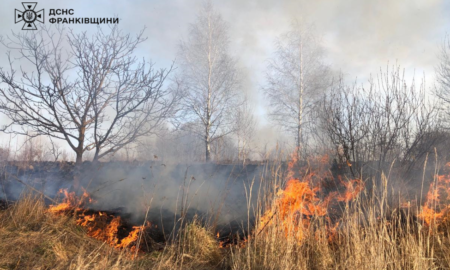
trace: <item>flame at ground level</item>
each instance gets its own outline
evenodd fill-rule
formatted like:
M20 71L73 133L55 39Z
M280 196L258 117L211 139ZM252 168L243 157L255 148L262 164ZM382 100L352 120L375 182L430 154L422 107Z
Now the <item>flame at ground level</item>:
M299 240L303 238L305 230L309 229L312 217L325 217L329 240L336 234L339 220L335 220L333 224L328 216L331 207L341 202L350 203L355 200L364 189L364 182L360 179L343 180L340 176L337 177L338 181L337 191L326 191L322 190L322 185L326 179L333 178L328 172L312 171L310 167L306 168L300 168L298 172L294 169L297 163L296 155L294 153L293 158L288 167L287 179L284 190L278 190L275 198L270 206L260 218L258 234L265 230L267 226L275 226L277 230L282 230L286 236L293 235ZM435 175L434 180L431 184L423 206L417 212L416 217L423 221L424 225L430 229L437 228L439 231L450 227L450 163L447 163L444 169L447 173L440 175ZM400 202L401 206L411 208L411 203ZM296 175L303 174L303 177L293 178ZM322 163L326 158L321 158Z
M444 224L449 224L450 222L449 209L450 211L450 163L447 163L444 170L449 171L445 174L441 175L435 175L434 180L430 185L430 187L426 197L426 199L421 211L418 215L427 225L433 227L437 226L438 227Z
M57 215L72 213L76 218L76 224L87 229L88 236L104 242L113 247L119 249L128 249L131 251L139 250L139 241L146 230L152 227L149 222L142 226L133 226L131 230L129 230L125 227L121 217L112 215L102 211L89 214L86 212L93 212L84 208L88 202L93 202L86 190L81 197L77 197L74 192L69 192L66 190L59 190L64 196L63 201L59 204L50 206L48 212Z
M304 230L308 229L310 225L310 221L312 217L321 217L327 215L332 204L338 202L349 202L357 198L360 193L364 188L364 182L360 179L353 179L345 182L340 176L338 179L341 186L338 191L328 192L325 197L322 188L323 180L334 178L328 170L322 170L312 171L310 167L295 169L298 167L297 154L293 153L291 161L288 166L287 181L284 190L278 190L277 195L271 207L265 212L260 221L260 233L268 226L275 225L280 227L284 231L285 235L293 234L298 240L302 240ZM327 228L330 232L330 235L334 234L339 223L332 224L327 216ZM328 155L317 159L319 164L324 165L328 162ZM304 175L295 179L294 175Z
M276 221L280 223L285 235L292 234L300 241L303 237L303 231L307 229L310 225L310 219L313 217L321 217L327 215L329 210L329 206L334 202L348 202L356 198L361 191L363 190L364 186L363 182L357 179L349 181L345 186L346 188L342 194L337 192L330 192L324 199L320 199L319 195L320 187L311 187L309 182L298 179L292 179L287 182L284 190L279 190L274 203L271 209L267 210L261 218L261 232L267 226L273 225ZM330 218L327 218L330 233L335 232L339 223L331 224Z

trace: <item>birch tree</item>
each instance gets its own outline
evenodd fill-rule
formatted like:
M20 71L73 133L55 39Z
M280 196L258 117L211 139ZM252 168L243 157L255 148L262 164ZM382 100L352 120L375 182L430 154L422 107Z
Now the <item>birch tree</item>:
M233 120L233 111L240 105L240 99L237 92L239 84L236 62L229 54L229 37L227 31L227 26L220 14L216 12L209 1L203 7L194 24L190 25L189 32L187 39L181 42L179 53L181 71L177 79L178 84L184 92L180 113L180 118L183 123L181 126L200 137L204 143L205 151L205 159L208 163L211 159L211 144L215 141L232 132L234 127Z
M313 120L310 116L313 109L322 93L326 90L328 78L328 68L325 63L323 57L323 50L318 37L313 26L305 23L294 22L290 31L281 36L276 43L276 51L274 57L269 60L266 74L267 84L263 89L265 94L269 101L269 110L272 120L294 136L296 148L300 151L304 151L305 129L308 123Z

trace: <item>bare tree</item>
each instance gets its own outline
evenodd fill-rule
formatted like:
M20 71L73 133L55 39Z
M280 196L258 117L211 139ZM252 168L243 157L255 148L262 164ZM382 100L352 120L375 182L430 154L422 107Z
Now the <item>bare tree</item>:
M38 161L44 161L46 156L47 156L48 152L46 152L44 148L45 144L42 137L26 137L22 145L20 146L18 156L18 160L23 161L29 162Z
M213 8L210 2L207 2L201 11L195 23L190 26L189 36L180 46L180 60L181 72L177 80L185 93L180 112L183 127L200 136L204 143L206 161L211 161L211 145L214 141L219 139L233 131L233 112L240 104L237 90L239 83L236 65L236 61L229 55L229 39L226 25L221 16Z
M57 162L60 157L62 153L62 151L59 146L52 138L53 137L49 137L51 147L50 152L53 158L53 161L56 162Z
M437 77L438 85L436 89L435 93L441 102L441 106L443 115L444 122L446 122L448 128L449 121L447 120L450 115L450 37L448 34L444 40L441 46L440 61L437 67Z
M360 167L369 162L376 162L378 170L388 162L396 161L412 164L426 153L424 139L430 138L430 133L434 132L439 125L437 121L437 111L434 105L428 103L425 94L425 85L423 81L417 86L414 80L408 82L398 66L391 69L387 68L385 72L381 71L375 78L370 78L365 87L356 84L346 85L341 78L335 82L329 94L325 97L324 108L324 122L326 131L335 147L340 161L348 164L353 174L358 172L353 167Z
M8 52L10 66L9 71L0 68L0 81L7 86L0 89L0 111L8 116L13 122L4 129L8 132L30 135L30 131L37 135L45 135L65 140L76 154L76 163L82 162L83 152L95 149L94 160L116 151L144 136L153 133L169 115L176 98L163 88L163 84L171 70L161 69L155 70L152 64L144 60L139 61L134 54L137 46L145 40L142 30L136 37L124 33L114 26L106 34L100 27L94 35L90 36L85 32L79 34L59 28L54 32L44 28L36 33L14 34L6 40L2 40L4 45L25 61L25 67L14 68L13 56Z
M270 115L275 122L283 128L294 135L297 149L304 151L302 148L305 134L304 129L311 120L311 113L321 95L327 89L328 68L325 64L323 58L323 49L312 25L305 23L294 22L290 31L279 38L276 44L277 49L273 58L269 60L269 64L267 68L267 86L263 89L270 102Z

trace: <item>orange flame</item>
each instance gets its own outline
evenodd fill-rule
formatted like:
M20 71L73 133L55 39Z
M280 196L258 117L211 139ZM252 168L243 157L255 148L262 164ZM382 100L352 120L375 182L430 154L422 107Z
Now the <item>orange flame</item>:
M119 239L119 233L124 230L122 220L119 216L110 215L105 212L100 212L89 215L84 213L88 211L82 207L85 207L87 202L93 202L88 193L84 190L82 197L77 197L74 192L69 192L65 190L58 191L65 196L62 202L57 205L51 205L48 210L48 212L58 215L65 214L69 212L74 212L77 216L76 224L86 228L88 236L101 241L105 242L111 246L118 249L124 249L126 248L132 251L136 251L137 242L139 239L142 232L152 226L148 221L145 226L133 226L131 230L126 237Z
M329 207L332 201L339 202L349 202L355 199L364 189L364 183L359 179L354 179L347 182L339 180L345 189L342 193L336 192L330 192L321 200L322 185L323 180L334 177L327 170L311 171L310 167L306 168L296 169L299 165L296 154L294 153L291 161L288 165L287 182L284 190L279 190L276 198L271 209L267 210L261 218L260 227L260 233L268 226L273 225L278 221L281 223L281 228L286 235L293 233L300 241L303 237L303 233L310 225L310 219L313 217L319 217L327 215ZM339 223L329 225L330 234L329 239L333 238ZM328 163L328 155L317 159L319 165L324 165ZM293 177L296 175L301 175L303 171L303 177ZM327 218L328 223L332 222Z
M68 211L81 211L83 206L88 203L92 203L94 201L93 200L87 192L87 191L83 189L83 193L81 197L77 197L74 192L70 192L69 193L67 189L60 189L58 193L64 195L64 197L63 202L57 205L50 205L48 212L55 214L61 214Z
M345 188L345 190L343 194L338 195L337 200L341 202L342 201L347 203L355 199L364 189L364 183L359 179L354 179L347 182L344 181L339 177L341 183Z
M449 202L450 200L450 172L446 175L440 175L436 176L435 181L431 183L426 198L422 211L417 216L424 221L426 225L431 226L438 226L448 219L448 214L450 206ZM446 163L446 169L450 169L450 163Z

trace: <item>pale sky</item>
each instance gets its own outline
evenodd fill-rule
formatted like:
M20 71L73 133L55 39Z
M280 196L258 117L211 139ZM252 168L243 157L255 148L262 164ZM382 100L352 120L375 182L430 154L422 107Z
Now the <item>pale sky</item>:
M323 36L323 45L326 50L326 59L334 70L340 70L349 78L366 78L389 63L397 63L406 70L407 74L425 75L430 89L433 83L434 69L438 62L439 47L446 33L450 33L450 0L320 0L316 1L288 0L230 0L211 1L228 24L231 41L230 53L237 59L247 79L243 89L249 96L261 121L261 128L268 133L272 132L266 114L264 97L260 89L264 82L264 71L267 59L273 54L275 38L288 30L291 19L303 17L315 24L319 34ZM97 18L118 16L120 20L119 26L125 31L136 33L145 26L148 40L139 47L139 55L153 60L160 67L168 66L175 58L179 41L187 35L189 23L194 22L196 14L203 4L203 0L161 0L145 1L79 0L75 1L59 0L40 0L35 10L45 9L46 25L50 9L74 9L74 18L92 17ZM20 1L0 0L0 36L15 31L21 31L22 23L14 24L14 9L23 9ZM95 25L67 25L77 31L88 30L96 31ZM5 48L0 47L0 67L5 65ZM0 117L0 122L6 120Z

